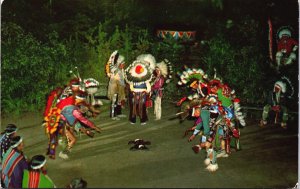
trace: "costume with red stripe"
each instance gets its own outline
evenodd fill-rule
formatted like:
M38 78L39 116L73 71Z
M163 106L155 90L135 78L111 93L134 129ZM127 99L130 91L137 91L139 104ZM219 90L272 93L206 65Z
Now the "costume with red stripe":
M31 171L30 173L29 171L29 176L30 180L29 178L29 183L28 188L37 188L39 184L40 179L40 175L39 172Z
M15 149L10 148L6 153L3 158L2 173L2 181L5 186L5 187L16 188L21 188L22 184L23 173L24 169L28 169L28 164L23 154Z
M39 170L25 170L23 179L22 188L55 188L55 186L53 182L48 176L49 175L44 174Z

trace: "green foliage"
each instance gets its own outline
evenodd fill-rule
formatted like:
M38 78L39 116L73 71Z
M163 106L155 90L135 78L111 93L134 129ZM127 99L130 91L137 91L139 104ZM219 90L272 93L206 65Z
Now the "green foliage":
M105 74L105 65L110 56L113 51L118 50L123 56L124 54L127 65L136 58L139 54L146 53L151 53L152 42L151 37L146 29L135 28L131 28L126 25L123 29L119 28L119 26L115 26L113 32L110 32L112 29L110 24L109 26L110 20L108 20L103 23L101 23L96 27L91 29L83 35L86 39L90 39L86 45L89 50L94 55L85 59L90 61L86 65L86 67L97 68L92 71L96 73L98 79L103 83L107 83L108 81ZM85 74L94 75L90 72ZM84 70L90 70L89 68Z
M225 35L219 34L207 41L204 49L206 49L202 55L206 71L212 79L215 67L217 71L217 77L221 78L226 83L231 87L234 88L239 98L245 103L258 103L263 101L264 83L266 82L264 66L264 58L262 54L261 55L262 49L257 43L257 39L255 40L259 26L254 20L250 20L252 27L246 27L243 23L233 31L228 33L235 33L234 39L238 36L243 36L237 38L237 40L233 40L233 37L225 37ZM246 18L244 22L248 22ZM221 28L217 28L217 30L221 30ZM239 44L243 41L243 45ZM216 25L222 27L224 26Z
M24 106L24 100L20 99L12 99L11 97L5 98L2 97L1 103L4 107L1 108L1 112L5 115L12 113L16 116L20 115L23 109L27 107Z
M62 79L67 78L58 74L64 72L66 65L63 61L66 55L66 47L56 40L56 34L50 35L51 44L46 45L38 41L30 34L26 34L18 25L11 23L3 23L2 28L2 38L3 36L2 45L2 79L1 83L2 99L1 104L3 112L14 112L21 107L23 111L32 110L39 108L45 104L45 97L49 90L58 84L62 83Z
M174 64L175 66L181 63L181 58L184 52L184 45L183 45L175 40L170 39L166 39L161 41L156 41L154 45L153 46L154 55L159 59L163 59L166 58Z
M10 7L11 11L4 11L4 20L2 24L2 61L1 90L2 96L1 103L2 111L6 113L44 108L45 102L45 97L54 87L66 85L70 77L69 70L78 67L82 78L93 77L102 84L109 82L105 74L105 65L111 53L115 50L119 50L120 54L124 55L127 67L140 54L149 53L153 54L158 62L166 58L172 63L174 72L172 82L164 86L164 98L177 99L185 94L188 90L177 87L176 72L182 71L183 65L202 68L212 78L215 67L218 75L226 83L236 90L238 97L249 104L262 99L264 88L268 81L265 71L265 46L262 41L264 26L252 16L246 16L236 19L232 19L232 27L226 27L226 18L214 17L218 11L222 17L222 10L229 5L222 0L204 1L178 1L171 3L165 0L160 3L160 7L150 1L144 0L118 0L88 1L78 0L71 3L67 1L43 1L30 4L23 0L15 1L6 1L4 8ZM196 61L185 58L191 55L189 51L193 45L170 39L162 40L157 40L152 32L156 26L169 25L177 26L178 22L181 28L196 26L201 29L200 39L205 41L202 45L200 51L194 54ZM29 16L35 7L42 7L42 9ZM186 7L184 15L177 8L181 6ZM15 6L17 11L13 12Z
M68 40L61 40L57 32L52 32L47 35L47 43L43 43L30 34L25 32L20 26L10 22L3 23L2 32L3 39L2 44L2 94L2 111L6 113L20 111L39 110L44 107L46 98L50 91L58 86L64 86L72 76L68 72L77 65L82 78L92 77L104 84L108 82L105 73L105 65L110 55L114 50L118 50L126 59L127 65L133 61L139 55L145 53L150 53L158 56L159 62L165 57L175 64L178 60L182 51L182 46L174 42L157 43L150 34L147 29L125 26L123 29L116 25L112 31L109 19L107 21L85 31L77 32L75 36L71 36ZM165 93L171 94L176 90L176 86L170 84Z

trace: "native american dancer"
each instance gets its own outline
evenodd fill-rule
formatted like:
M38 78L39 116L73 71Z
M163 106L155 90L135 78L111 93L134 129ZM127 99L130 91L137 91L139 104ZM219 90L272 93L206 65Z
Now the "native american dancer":
M59 134L63 136L63 124L59 122L60 118L60 111L61 110L56 107L58 99L62 93L63 89L59 87L58 87L51 92L47 99L47 104L45 108L44 115L44 122L45 132L48 138L48 146L46 154L52 159L55 159L55 153L56 147L58 144L58 140Z
M24 173L22 181L22 188L56 188L56 187L53 182L49 177L47 174L46 165L46 160L45 156L41 155L36 155L31 159L30 163L29 170L24 170Z
M51 92L47 99L47 103L44 112L44 122L45 132L48 138L48 143L47 154L51 159L55 159L56 148L58 144L59 136L65 136L64 129L64 120L60 119L61 113L61 108L57 106L60 102L71 96L76 96L81 90L81 85L79 77L70 80L69 84L63 89L58 87ZM84 115L86 115L89 111L93 116L97 116L100 112L94 108L94 107L87 103L81 102L75 105L79 105ZM93 133L85 132L89 137Z
M99 82L92 78L84 79L81 78L77 67L74 68L77 72L77 74L71 70L70 69L70 73L74 75L74 78L70 81L68 86L64 89L58 100L58 102L62 99L66 98L72 95L75 96L78 91L82 91L87 93L86 104L87 109L88 107L86 114L87 117L92 117L90 116L96 117L100 112L99 110L94 107L103 105L102 101L100 99L96 98L95 94L97 93L99 86Z
M243 126L246 125L243 114L242 115L240 104L239 105L240 99L236 98L235 91L233 90L225 84L223 84L221 80L215 77L214 79L209 82L210 90L210 95L216 95L218 108L215 109L218 110L219 116L220 123L217 126L216 133L221 141L220 148L218 152L217 157L227 157L231 153L230 146L231 139L234 139L236 149L239 150L239 141L240 133L236 124L239 123Z
M211 143L205 138L208 138L211 130L210 125L210 108L209 104L206 99L208 94L209 90L207 83L207 76L202 69L191 69L185 66L185 71L181 74L179 74L180 80L178 83L179 86L186 85L193 91L188 97L181 98L177 105L182 107L181 110L181 120L183 120L189 116L195 118L194 126L186 131L186 135L188 131L192 131L194 133L190 136L189 141L192 141L196 135L201 134L200 144L193 147L194 151L196 147L198 152L200 148L205 148L207 153L207 157L204 163L207 167L205 168L209 171L213 172L218 169L218 165L216 161L216 152L214 148L213 149ZM182 103L187 100L189 102ZM204 132L200 132L203 128Z
M87 93L87 103L90 104L91 108L93 108L96 106L100 106L104 104L102 102L96 94L98 91L100 85L98 81L93 78L82 79L79 73L78 67L74 67L74 71L72 70L69 71L71 75L72 73L75 78L73 79L79 81L79 90ZM89 110L93 112L91 113L97 113L97 114L101 113L96 110L94 108L93 110ZM64 90L69 90L70 92L70 86L69 86ZM68 97L68 94L67 95Z
M178 73L178 75L180 79L178 82L178 85L181 86L186 86L190 88L191 92L188 96L185 96L182 98L177 102L177 106L181 106L184 101L188 100L192 101L191 100L200 98L204 97L208 94L207 83L207 76L202 69L196 69L194 68L192 69L185 66L185 70L181 73Z
M154 108L155 120L160 120L162 112L161 103L163 95L163 87L164 83L169 83L171 78L172 78L172 67L170 63L166 58L165 60L159 63L157 63L153 74L154 76L154 81L151 88L151 98L154 102Z
M146 101L149 96L151 90L151 86L150 82L152 79L155 68L156 61L153 55L149 54L145 54L138 56L136 60L127 67L125 71L125 80L129 85L130 92L129 93L129 99L130 111L129 120L131 124L136 124L136 117L139 116L141 124L145 125L148 120L147 112Z
M76 142L76 138L74 134L75 130L86 134L91 137L93 137L93 133L85 128L87 127L96 131L99 132L102 130L98 127L92 122L86 118L85 118L77 105L81 102L85 100L86 96L87 95L83 92L78 92L75 97L73 95L66 98L60 101L57 105L57 106L61 111L60 115L62 120L64 124L64 128L65 134L67 138L67 145L64 150L60 152L59 156L64 159L68 159L68 153L69 155L71 149L74 145Z
M59 136L65 136L64 129L63 124L64 126L64 122L60 119L61 111L61 109L57 107L57 104L68 97L71 96L79 91L80 84L80 80L77 78L73 78L75 79L70 80L69 84L64 88L58 87L52 91L51 92L47 99L47 103L44 112L44 122L45 132L48 138L48 146L46 154L52 159L55 159L56 149L56 148L58 144L58 140Z
M196 154L197 153L202 149L205 149L207 156L206 154L206 159L204 160L204 164L207 166L206 169L211 172L213 172L217 170L218 169L217 158L217 153L212 143L215 136L214 127L211 127L207 135L207 131L202 132L200 129L203 127L203 122L202 124L200 114L195 124L197 124L191 129L193 129L193 133L189 139L189 141L192 141L197 134L200 134L200 142L199 144L192 147L192 148ZM199 113L195 114L196 115Z
M208 155L211 159L214 159L214 154L217 157L228 157L228 153L230 153L230 138L234 137L239 140L239 132L234 126L234 117L245 127L245 122L241 112L240 113L239 99L235 98L234 91L230 89L227 85L222 84L221 80L217 79L215 75L213 80L209 81L206 74L200 69L199 70L187 68L180 76L180 80L177 84L181 85L186 84L194 90L196 87L197 92L189 96L190 98L183 97L177 104L178 105L183 104L181 103L187 99L191 100L189 102L182 105L183 107L181 113L181 119L184 119L191 114L192 117L196 118L195 121L194 126L186 131L185 135L192 130L193 134L188 141L192 141L196 135L201 134L200 140L200 144L193 146L193 149L197 154L201 148L205 148ZM221 149L218 153L213 151L216 149L216 136L219 136L221 143ZM209 171L213 171L217 170L217 165L215 161L211 164L206 164ZM201 132L202 128L204 132Z
M189 141L192 141L195 137L195 136L199 134L201 135L200 140L200 144L198 145L193 146L192 150L193 149L195 153L198 153L201 148L203 148L207 149L211 147L211 143L213 138L215 138L211 135L215 133L212 132L215 130L214 125L219 115L218 107L216 98L214 95L210 95L206 98L199 99L197 100L195 99L191 101L189 105L191 110L191 116L196 118L195 122L193 127L187 130L185 136L191 131L194 133L190 136Z
M179 72L180 81L178 81L178 85L181 86L186 85L192 91L189 95L182 98L177 102L177 106L181 106L181 113L182 111L181 118L182 120L189 116L190 112L192 115L195 114L198 116L192 116L196 118L195 122L195 126L201 124L201 128L203 126L206 134L208 134L209 128L209 109L206 104L206 100L205 99L208 94L209 90L207 83L207 76L202 69L191 69L185 66L185 70L180 74ZM200 115L200 111L201 109L201 113Z
M287 102L287 98L291 98L293 96L294 90L293 85L292 85L290 80L286 77L282 77L281 80L276 81L274 85L273 90L268 92L267 99L267 104L264 106L262 115L262 119L260 122L260 126L263 127L267 125L269 118L271 113L275 113L275 119L274 123L277 124L279 123L281 118L281 127L285 129L287 128L288 115ZM291 89L288 91L287 88ZM290 93L288 96L289 91Z
M87 103L90 104L91 107L99 106L103 105L102 101L100 99L96 98L98 96L95 96L98 91L99 87L99 82L93 78L88 78L83 80L85 91L87 94Z
M217 153L217 157L228 157L228 154L230 149L228 147L227 152L225 148L229 143L230 138L228 134L228 128L232 126L232 124L231 119L232 119L234 115L233 108L233 104L232 100L230 96L231 89L226 85L222 85L221 81L215 79L211 81L210 82L211 90L210 88L211 93L217 95L217 97L219 108L220 115L221 115L223 119L222 119L217 130L219 137L221 141L221 148L218 154Z
M297 40L293 39L292 36L291 28L287 26L284 26L279 29L277 34L278 38L277 46L276 61L277 66L276 68L278 71L280 67L292 64L296 59L297 50L299 45Z
M206 98L198 98L200 99L195 99L191 100L189 104L187 105L186 109L189 113L191 117L195 118L194 126L186 131L185 136L190 132L190 131L194 133L189 137L189 142L193 140L198 135L200 135L200 142L199 144L192 147L195 153L198 153L201 149L205 149L207 153L207 158L204 162L207 167L205 168L209 171L213 172L217 170L218 169L218 165L216 161L216 152L214 147L213 149L212 141L213 143L215 132L214 133L215 127L215 121L219 114L213 112L215 111L210 105Z
M114 120L118 120L122 117L126 117L122 113L122 108L124 108L126 97L125 89L124 72L125 58L116 51L114 51L111 55L106 65L106 73L109 78L109 80L107 96L111 102L111 106L110 117Z
M8 151L4 154L2 168L1 181L1 185L5 188L22 188L22 183L23 173L25 169L28 169L28 164L23 152L24 145L22 137L18 136L16 136L12 138L11 142L11 146Z

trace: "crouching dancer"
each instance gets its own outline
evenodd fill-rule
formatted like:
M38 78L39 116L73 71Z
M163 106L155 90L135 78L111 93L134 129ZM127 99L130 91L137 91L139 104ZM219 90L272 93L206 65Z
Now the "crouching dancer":
M80 102L85 100L85 94L81 92L73 96L70 96L60 101L58 105L57 105L61 110L61 118L64 122L65 124L64 125L65 135L67 139L67 145L65 149L61 152L59 153L59 157L63 158L64 159L68 159L68 155L71 149L74 145L76 142L76 138L74 134L75 129L76 130L82 132L88 135L89 136L93 136L93 133L89 130L86 129L85 126L90 128L100 133L101 129L98 127L92 122L83 116L81 110L80 112L80 108L75 104L81 103Z

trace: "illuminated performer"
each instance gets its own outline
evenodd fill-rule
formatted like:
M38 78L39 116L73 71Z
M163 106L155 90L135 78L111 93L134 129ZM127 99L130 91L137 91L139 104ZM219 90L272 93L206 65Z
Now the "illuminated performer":
M56 148L58 144L58 140L59 136L65 136L64 127L64 122L61 118L60 120L61 112L61 108L57 107L57 104L65 99L70 96L73 96L73 94L78 93L80 89L80 81L77 77L72 79L71 79L69 83L64 89L59 87L58 87L52 91L49 95L47 99L47 103L44 112L44 122L45 132L48 138L48 146L46 154L52 159L55 159L56 149Z
M191 141L195 138L195 136L199 134L201 135L200 140L200 144L198 145L193 146L193 149L197 154L201 148L205 149L207 154L206 158L203 163L207 166L206 169L211 172L215 172L218 168L217 159L217 153L215 149L213 147L212 142L214 138L215 137L210 135L212 135L212 129L210 126L211 118L211 114L208 102L207 103L205 98L202 98L198 99L193 99L189 104L190 108L189 112L191 112L191 116L195 118L195 122L193 127L187 130L194 132L193 133L188 140Z
M191 100L200 98L205 97L208 93L207 82L208 84L208 77L202 69L196 69L194 68L192 69L185 66L185 70L181 73L178 74L178 75L180 79L178 82L178 85L181 86L187 86L190 88L191 92L188 96L185 96L180 99L177 103L177 106L181 106L182 103L187 100Z
M124 108L126 97L125 91L124 70L125 60L124 56L120 55L118 51L114 51L111 55L106 65L106 73L109 78L109 82L108 87L107 96L111 102L111 108L110 115L113 120L118 120L122 117L126 117L125 116L122 112L122 108Z
M65 102L69 100L64 100L71 96L73 96L76 100L76 95L82 92L80 88L80 79L77 77L70 80L69 84L63 89L59 87L53 90L49 95L47 99L47 103L44 112L44 121L43 126L44 124L46 134L48 138L48 143L47 154L51 159L55 159L56 149L58 144L59 136L65 136L64 125L64 120L60 119L61 115L61 105L66 103ZM87 111L91 111L93 115L97 115L101 112L97 110L92 105L81 102L75 105L81 106L82 113L84 116ZM92 136L94 133L87 131L82 131L89 136ZM61 101L65 101L62 104Z
M155 67L156 61L153 55L149 54L144 54L139 56L138 56L136 60L127 67L125 71L125 79L129 86L130 91L129 94L129 99L130 111L129 120L131 124L135 124L137 115L140 119L141 125L145 125L148 120L146 102L148 96L151 90L151 86L150 82L152 78Z
M208 107L205 99L208 94L209 90L207 83L207 76L202 69L198 69L185 67L185 70L181 73L179 73L180 81L178 81L178 85L180 86L187 85L192 92L186 97L181 98L177 103L177 107L181 105L183 114L182 115L183 117L187 117L190 111L192 111L192 117L196 118L194 126L198 128L192 136L191 140L193 140L193 137L197 135L201 128L205 129L204 130L205 135L208 135L210 130L209 123L210 120L209 107ZM182 104L182 103L187 100L189 101L184 103L187 105Z
M8 151L4 154L2 168L1 181L1 185L5 188L22 188L22 182L23 174L25 169L28 169L28 164L25 156L23 153L24 144L23 142L23 138L19 136L16 136L11 139L11 146Z
M154 102L154 108L155 120L159 120L161 119L162 109L161 105L163 94L163 89L164 83L169 83L169 82L172 77L171 75L172 71L172 67L170 63L166 58L165 60L159 63L157 63L153 74L154 74L154 80L153 84L151 88L151 97Z
M182 98L176 105L182 105L180 114L182 119L190 115L195 118L194 126L186 131L184 136L186 136L188 132L192 131L194 133L190 136L189 141L192 141L196 135L200 134L200 144L193 146L194 153L198 153L203 148L205 148L207 153L207 158L205 162L209 171L216 171L218 167L214 158L221 157L227 157L230 152L230 139L233 138L239 142L239 132L235 124L235 118L243 126L245 126L245 122L243 114L240 111L239 99L236 98L234 90L230 89L227 85L222 83L215 73L214 79L209 81L205 73L200 68L199 70L186 68L186 70L181 74L179 74L180 78L179 85L188 85L193 90L197 89L197 91L188 96L191 98L186 97ZM215 149L217 148L216 143L216 138L221 140L220 150L216 153ZM189 103L182 104L187 98ZM236 150L238 147L238 142L236 144Z
M211 144L214 138L215 134L215 127L217 122L216 122L219 117L220 114L219 109L217 98L215 95L208 95L206 99L202 98L198 103L199 105L195 104L194 106L192 105L193 109L192 114L193 117L197 117L193 127L187 130L186 132L192 131L194 133L190 136L189 141L192 141L195 137L195 136L199 134L201 135L200 140L200 144L192 147L192 148L196 154L197 153L203 148L207 150L212 146ZM190 103L191 105L193 101L194 102L198 100L194 100ZM188 133L184 134L187 135Z
M76 94L77 92L82 91L81 82L80 84L80 79L76 77L70 80L68 85L64 88L61 94L60 93L58 100L57 98L57 103L58 103L62 100L68 97Z
M297 52L298 46L298 41L292 38L292 34L291 30L292 29L287 26L285 26L280 28L277 35L278 35L277 49L276 58L277 69L278 71L281 66L284 66L292 64L296 59Z
M193 146L193 150L198 152L201 148L205 148L207 155L204 163L208 171L213 172L217 170L218 168L216 152L212 145L212 141L208 140L210 136L211 132L210 123L211 119L210 118L210 104L206 98L209 93L209 87L207 83L208 79L207 76L202 69L191 69L185 66L185 70L180 75L179 73L180 81L177 83L181 86L186 85L191 89L192 93L187 97L181 98L177 104L179 107L181 104L181 119L184 119L189 116L189 115L195 119L194 126L186 131L186 135L188 130L194 133L190 136L189 141L193 141L196 135L201 134L200 140L200 144ZM186 102L184 101L189 100Z
M84 79L83 82L79 74L77 67L74 68L77 70L77 76L71 69L70 73L73 73L75 77L74 78L70 80L69 84L65 87L63 91L59 97L57 101L57 103L61 100L66 98L72 95L74 96L80 91L86 92L87 93L87 97L86 102L85 104L88 109L88 115L93 115L91 116L95 117L101 112L94 107L102 104L101 100L96 100L95 98L95 94L98 90L99 82L92 78Z
M47 174L46 165L46 160L45 156L41 155L36 155L31 159L30 163L29 170L24 170L24 175L22 181L22 188L56 188L56 187L53 182L49 177Z
M271 113L275 113L275 124L279 123L280 117L281 119L281 127L285 129L287 128L288 115L287 102L287 98L291 98L294 92L294 90L293 85L292 85L290 80L286 77L282 77L281 80L276 81L275 83L272 91L269 91L267 98L267 104L264 106L262 115L262 119L260 122L260 126L263 127L267 125L269 118L269 117ZM291 91L288 91L292 93L288 96L288 94L287 87L290 86Z
M221 83L221 80L215 77L210 83L210 94L214 94L217 95L218 106L218 110L221 117L220 122L216 131L221 141L221 148L218 152L217 157L228 157L231 151L230 148L230 142L233 137L239 142L240 134L237 125L237 120L242 126L246 125L243 114L240 110L240 103L239 105L240 100L235 96L235 91L231 89L228 85ZM239 149L239 143L236 143L236 148Z
M55 150L58 143L58 139L59 135L63 135L63 131L62 126L64 124L59 122L60 118L60 111L61 110L56 107L57 103L58 100L63 91L63 89L59 87L55 89L48 95L47 102L44 112L44 122L45 132L48 138L48 146L46 154L52 159L55 159Z
M71 149L75 143L76 142L76 138L74 135L74 131L79 131L84 133L88 135L89 136L93 137L93 135L91 131L84 128L87 127L96 131L99 132L102 130L98 127L92 122L86 118L85 118L77 105L78 104L86 99L86 93L85 93L81 91L76 94L75 97L73 95L66 98L60 101L57 105L57 106L61 111L60 116L64 123L64 128L65 134L67 138L67 145L65 149L61 152L60 151L59 157L63 158L64 159L68 159L68 155Z

